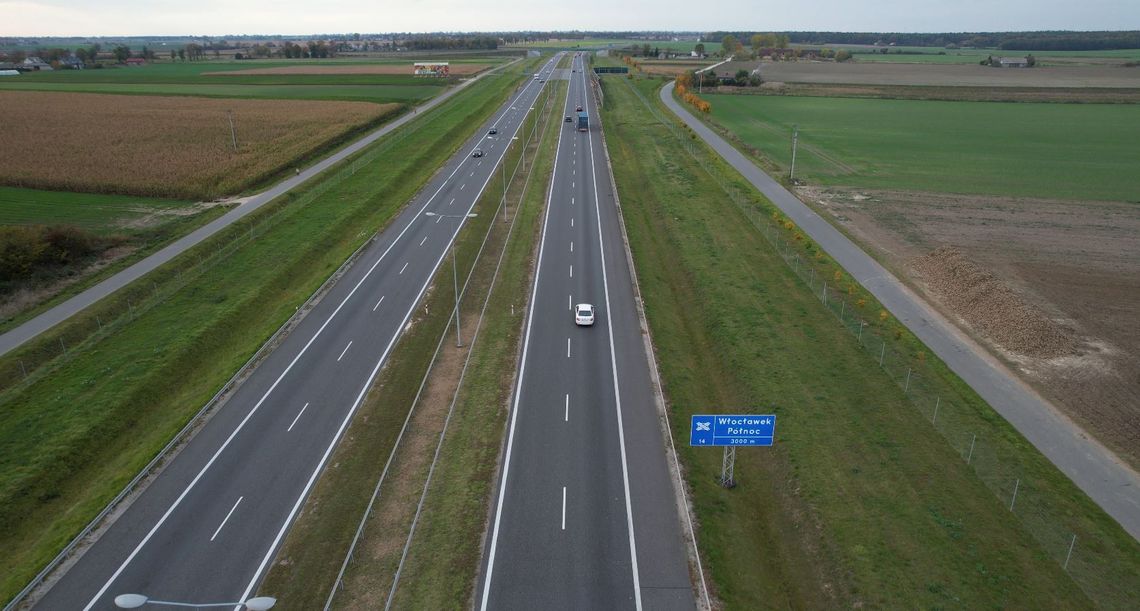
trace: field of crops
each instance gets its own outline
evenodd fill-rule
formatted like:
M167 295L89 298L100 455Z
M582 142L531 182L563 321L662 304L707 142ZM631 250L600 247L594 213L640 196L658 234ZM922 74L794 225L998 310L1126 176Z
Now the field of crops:
M297 163L342 138L373 125L399 108L396 104L382 105L354 102L328 102L289 100L219 100L189 97L124 96L0 91L0 104L9 116L25 118L6 125L4 144L0 149L0 183L11 186L63 190L204 199L234 193L267 180L292 163ZM232 135L228 116L231 111L235 129Z
M95 70L26 73L0 82L0 92L14 90L59 91L145 95L178 95L270 99L303 99L390 102L415 102L431 98L455 80L416 77L411 74L411 61L355 61L279 61L251 62L217 61L178 63L153 63L138 67L113 67ZM463 74L486 67L491 60L484 58L478 61L451 61L454 73Z
M890 47L888 53L881 53L882 47L874 47L863 45L828 45L835 49L844 48L854 53L856 61L916 63L976 63L989 56L1001 56L1022 57L1031 54L1043 65L1057 64L1086 63L1093 64L1116 63L1140 60L1140 49L1105 50L1091 51L1053 51L1049 50L1021 51L977 48L951 49L932 47Z
M712 119L786 168L790 163L790 137L793 124L798 126L800 136L796 175L821 184L876 189L896 189L1086 200L1134 201L1140 198L1135 168L1140 167L1140 105L1127 105L1002 103L726 95L705 95L712 104Z

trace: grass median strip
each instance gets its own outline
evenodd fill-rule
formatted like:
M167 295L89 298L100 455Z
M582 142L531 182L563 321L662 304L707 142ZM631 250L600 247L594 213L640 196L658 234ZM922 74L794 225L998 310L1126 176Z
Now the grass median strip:
M46 374L0 394L0 516L0 548L7 551L0 563L0 596L8 600L88 522L358 246L390 220L432 174L423 169L438 167L505 98L521 73L488 76L430 114L333 170L323 180L274 203L139 282L61 325L33 344L1 359L0 365L59 340L78 327L103 329L56 358Z
M448 316L453 305L447 270L438 277L412 328L397 348L332 459L333 466L323 476L286 541L260 591L278 598L287 610L322 607L335 585L337 572L380 476L386 476L344 579L333 600L335 608L380 608L385 604L468 349L456 347ZM528 146L525 170L533 172L524 202L516 206L527 178L521 170L512 181L506 197L512 228L502 213L495 214L502 192L496 175L475 210L479 213L458 240L460 275L468 278L462 307L464 340L469 344L503 247L508 250L468 370L402 577L395 608L446 608L467 597L478 566L480 536L505 413L505 398L513 370L519 326L541 200L541 182L549 174L551 152L541 151L537 174L530 164L540 146ZM518 165L519 149L508 152L507 175ZM472 263L485 235L487 246L472 270ZM430 547L430 559L423 563L423 545ZM547 114L551 131L561 125ZM430 365L421 395L417 390ZM406 417L409 421L401 438L399 433Z
M1021 526L909 402L900 389L868 360L854 341L798 280L707 172L645 107L660 82L605 80L608 139L628 229L677 437L684 439L690 413L748 408L780 415L780 429L774 449L739 451L736 464L737 489L719 488L720 452L680 447L699 525L698 541L719 598L728 608L873 606L916 607L1008 605L1086 607L1092 604L1079 587Z

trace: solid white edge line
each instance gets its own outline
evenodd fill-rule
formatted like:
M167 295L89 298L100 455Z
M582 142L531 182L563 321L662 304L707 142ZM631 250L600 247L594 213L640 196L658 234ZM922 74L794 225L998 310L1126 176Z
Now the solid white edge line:
M337 359L337 362L340 362L343 357L351 346L353 342L354 341L350 340L340 355Z
M606 305L608 333L618 426L620 454L622 461L622 472L629 539L636 610L641 611L642 607L639 576L629 482L627 456L624 435L624 428L621 405L619 377L617 370L609 292L603 241L600 208L596 179L596 166L594 162L594 149L592 139L593 132L589 131L587 136L590 147L591 172L596 213L604 292ZM583 88L586 88L584 73L582 73Z
M310 404L309 402L306 402L295 418L287 429L287 432L291 432L295 425L299 420L301 416Z
M528 313L526 330L511 416L511 420L505 452L492 533L480 610L486 611L488 606L488 598L492 580L503 506L508 479L519 406L531 333L538 287L548 225L562 137L565 130L559 130L559 136L548 194L538 257L535 269L535 279L530 301L531 307ZM564 106L568 103L571 88L568 85Z
M278 377L274 382L226 439L223 443L159 519L84 608L84 611L89 611L135 557L180 504L257 411L268 397L312 344L360 287L371 275L391 250L421 216L434 199L448 184L466 161L465 156L414 216L410 218L407 224L362 277L353 288ZM299 498L298 503L286 521L246 591L241 600L247 599L249 592L260 578L261 573L280 540L283 533L289 526L300 502L307 494L312 484L311 479ZM402 329L418 303L419 297L417 297L400 327ZM327 451L314 474L319 473L329 453ZM517 100L529 87L529 82L516 96ZM339 430L330 447L334 447L340 435ZM436 270L446 253L446 248L436 265ZM464 224L461 220L453 237ZM348 418L355 412L355 406L349 413ZM495 125L502 118L501 114ZM398 332L394 339L400 337ZM435 271L429 277L429 282ZM515 129L516 133L521 125ZM373 374L378 371L379 365Z
M242 500L243 500L244 496L240 496L222 521L214 532L210 539L211 542L213 542L222 529L234 512Z

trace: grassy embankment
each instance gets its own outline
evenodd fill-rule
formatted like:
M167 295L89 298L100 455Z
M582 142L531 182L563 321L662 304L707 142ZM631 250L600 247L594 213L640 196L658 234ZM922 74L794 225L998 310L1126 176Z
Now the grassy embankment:
M260 591L279 598L285 609L320 608L335 585L336 576L408 412L414 410L393 459L335 602L335 608L381 608L386 601L452 397L503 247L507 250L448 430L432 484L401 579L394 608L449 608L467 599L478 568L481 536L506 413L505 401L516 359L517 343L545 184L552 162L553 147L534 143L527 148L525 170L532 174L521 204L526 177L521 169L507 189L508 215L515 225L507 242L508 224L495 214L502 191L497 175L475 208L479 215L459 239L460 279L467 278L462 308L465 348L456 349L454 330L446 319L451 310L450 270L439 275L442 289L431 291L412 330L401 342L330 462L339 466L325 473L293 528ZM547 143L561 125L559 117L546 112ZM506 160L508 177L519 161L520 148L514 146ZM566 83L557 82L550 100L561 102ZM472 270L472 262L485 236L486 248ZM416 396L429 364L432 370L421 395ZM538 153L538 172L531 163Z
M712 104L712 119L783 168L790 166L790 136L793 124L799 126L800 146L796 161L796 176L819 184L874 189L893 189L1065 199L1127 201L1139 199L1135 169L1140 162L1140 105L1002 103L800 97L713 95L702 96Z
M729 608L871 606L880 607L1005 606L1082 608L1094 604L1061 567L1053 551L1042 548L889 378L805 287L720 187L724 180L751 194L748 184L698 144L696 154L720 177L713 178L648 110L624 79L605 80L609 140L622 202L674 424L674 434L684 440L690 413L747 407L779 415L780 424L775 448L739 451L735 470L740 486L730 492L716 485L721 453L684 447L680 449L700 526L698 540L717 595ZM987 431L1033 466L1034 484L1050 491L1100 537L1093 545L1114 549L1123 561L1110 568L1125 579L1136 580L1135 543L940 363L928 358L924 376L945 378L948 394L942 400L971 406L978 430ZM638 79L633 82L654 105L658 81ZM770 204L753 194L754 206L771 213ZM886 324L867 333L903 333ZM1109 598L1107 606L1128 604L1121 598Z
M509 74L491 75L443 106L335 169L323 180L270 205L130 287L96 305L0 361L5 369L71 335L84 338L23 385L7 388L0 397L0 509L0 548L7 551L0 563L0 598L8 599L91 519L297 308L360 244L392 218L430 176L424 169L437 167L496 108L526 71L512 70Z

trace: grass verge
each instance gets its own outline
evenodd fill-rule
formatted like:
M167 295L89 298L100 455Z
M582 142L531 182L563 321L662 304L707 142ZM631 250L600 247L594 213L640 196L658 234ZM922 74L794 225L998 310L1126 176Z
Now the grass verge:
M278 598L286 609L321 608L336 583L337 573L390 454L391 464L335 602L337 608L380 608L386 601L439 435L468 352L454 346L448 315L452 308L448 271L437 278L445 289L429 291L412 330L403 337L330 461L335 466L324 473L285 542L260 591ZM463 326L469 343L503 248L507 249L498 285L479 334L434 481L401 582L396 608L445 608L468 596L478 566L480 536L501 436L522 311L520 297L525 291L543 191L538 181L549 175L551 151L543 151L525 201L509 210L516 226L507 243L508 224L495 214L502 192L494 179L476 208L479 213L458 241L460 269L465 277ZM507 193L507 202L518 201L526 178L519 172ZM508 154L508 174L515 167L520 153L517 147ZM430 549L427 565L419 561L424 544ZM528 165L540 146L532 143L527 152ZM485 235L487 247L478 260L474 259ZM420 395L420 384L429 366L431 374ZM547 111L548 131L558 129ZM409 418L406 433L399 437L405 418Z
M26 383L0 392L0 548L8 551L0 561L0 598L9 599L46 563L129 481L258 348L358 246L391 219L430 176L422 169L438 167L505 98L520 72L488 76L444 105L330 172L326 178L271 204L135 284L83 312L30 345L0 359L0 369L59 342L68 346L67 354L51 357ZM85 338L68 344L69 337Z
M675 427L674 434L683 439L690 413L746 407L780 416L780 431L775 449L739 452L735 470L741 485L730 492L716 485L720 453L680 447L700 528L698 539L719 598L730 608L872 605L880 607L1005 606L1089 607L1093 603L1045 550L916 410L893 380L870 363L853 337L837 324L733 203L710 171L746 185L713 157L699 164L645 106L661 82L606 80L607 133L631 242ZM959 381L955 400L974 406L975 417L1038 468L1040 479L1104 534L1099 544L1134 551L1133 542ZM953 376L931 360L931 376ZM757 195L755 205L771 207Z

